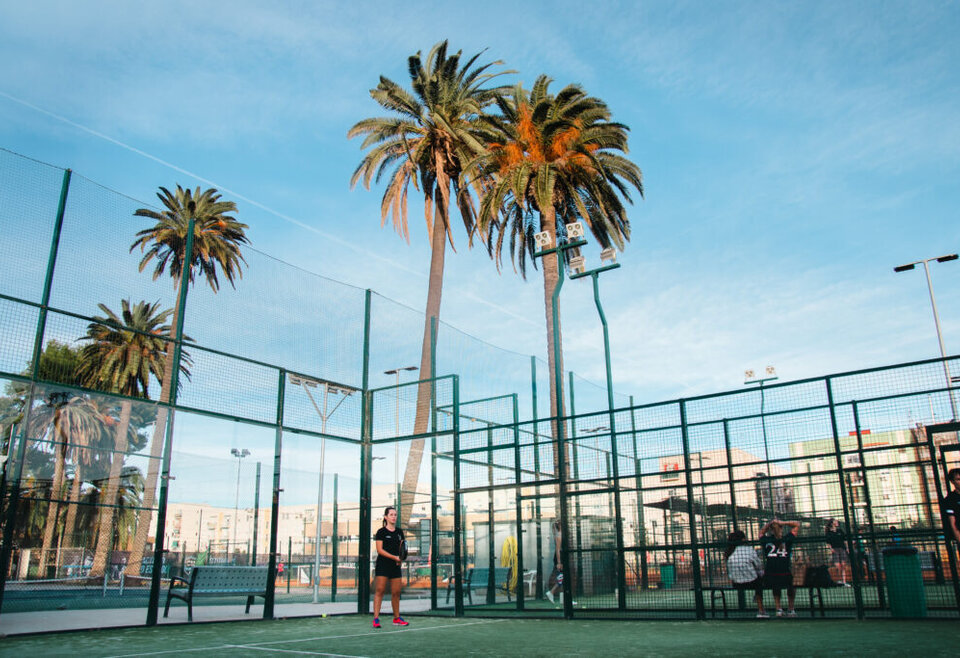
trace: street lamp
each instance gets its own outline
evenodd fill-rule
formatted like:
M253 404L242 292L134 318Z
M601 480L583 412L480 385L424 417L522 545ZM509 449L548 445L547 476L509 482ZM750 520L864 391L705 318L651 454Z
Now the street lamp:
M595 304L602 327L605 361L606 383L608 402L609 430L611 434L611 450L612 474L614 489L615 526L616 546L618 554L617 577L618 606L621 610L626 607L626 592L625 567L622 563L624 551L622 525L622 510L620 496L619 470L615 418L609 335L607 321L600 301L598 280L599 274L621 267L616 261L616 250L611 246L600 251L601 265L590 270L584 270L584 258L580 256L570 260L570 265L574 272L570 275L571 280L589 276L592 280Z
M243 449L231 448L231 455L238 459L237 474L237 480L235 500L235 510L233 526L233 539L232 543L235 548L236 542L236 532L239 519L238 518L238 507L240 478L240 474L242 459L251 454L249 450L245 448Z
M953 391L951 387L951 378L944 345L938 313L928 264L931 260L942 263L958 259L958 254L954 253L934 258L925 259L895 267L893 272L898 273L914 269L916 265L922 263L924 267L933 314L942 362L948 390L953 420L957 420L957 409Z
M320 545L321 541L323 493L325 464L325 450L326 428L327 421L348 396L358 389L322 380L316 380L290 374L289 379L291 384L301 386L321 419L321 450L319 475L317 511L317 521L315 537L315 559L313 583L313 603L319 603L319 597ZM318 388L321 385L323 389L323 409L320 408L310 391L311 388ZM328 399L330 394L343 396L328 413Z
M396 430L395 437L400 436L400 393L399 389L400 383L400 373L403 371L414 371L418 370L418 366L407 366L384 371L384 375L396 375ZM399 515L400 497L399 460L399 442L395 440L395 480L396 494L395 505L397 506Z
M778 379L775 368L776 367L767 365L762 376L756 374L753 369L744 371L744 385L758 384L760 391L761 404L760 411L764 452L765 462L767 473L768 495L771 507L771 510L775 510L773 495L772 480L770 472L770 460L765 420L765 407L764 384Z

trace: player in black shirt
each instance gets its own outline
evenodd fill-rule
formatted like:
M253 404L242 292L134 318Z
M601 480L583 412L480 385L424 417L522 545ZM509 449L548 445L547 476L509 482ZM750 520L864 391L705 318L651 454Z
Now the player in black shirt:
M849 561L848 553L846 547L846 538L839 522L834 518L830 518L827 523L825 529L825 535L826 541L831 548L833 565L835 565L842 585L847 587L851 586L846 582L846 566Z
M781 590L786 588L788 597L788 608L786 616L795 617L794 603L796 594L791 567L791 557L792 549L800 524L794 521L784 521L774 518L765 525L761 531L761 542L766 562L764 576L765 583L772 591L778 617L785 616L781 606ZM789 529L784 532L784 527Z
M960 544L960 468L949 469L947 475L947 479L954 488L944 499L941 505L941 510L944 522L945 535L948 542L952 540Z
M381 628L379 618L382 600L389 580L391 590L391 600L393 616L393 624L399 626L409 625L400 615L400 598L402 582L401 564L405 556L403 548L405 544L405 538L402 530L396 527L398 513L394 507L390 506L385 509L382 527L377 532L374 538L376 542L377 557L375 565L375 587L373 628Z

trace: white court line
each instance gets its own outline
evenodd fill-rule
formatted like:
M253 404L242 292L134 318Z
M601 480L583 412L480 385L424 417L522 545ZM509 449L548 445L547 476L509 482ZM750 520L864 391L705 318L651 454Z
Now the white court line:
M297 650L274 648L260 647L244 645L227 645L231 648L246 649L271 653L283 653L303 655L322 656L330 658L364 658L366 657L349 654L339 654L301 650Z
M321 636L310 638L295 639L253 643L248 645L241 645L249 647L259 647L277 644L286 644L322 640L345 639L359 637L376 636L380 636L399 633L409 633L421 631L441 630L449 628L457 628L480 624L499 623L507 619L496 619L462 623L453 623L440 626L399 629L393 631L371 630L361 633L350 634L337 636Z
M456 628L481 624L499 623L509 620L505 619L495 619L461 623L453 623L440 626L399 629L391 631L371 630L361 633L348 634L335 636L320 636L308 638L282 640L241 645L222 645L138 653L130 654L118 654L107 658L132 658L138 656L153 656L171 654L214 650L228 648L244 648L257 649L262 648L267 649L269 645L284 644L363 637L374 636L381 636L399 633L407 633ZM327 654L319 653L311 655L327 655L332 656L337 654Z

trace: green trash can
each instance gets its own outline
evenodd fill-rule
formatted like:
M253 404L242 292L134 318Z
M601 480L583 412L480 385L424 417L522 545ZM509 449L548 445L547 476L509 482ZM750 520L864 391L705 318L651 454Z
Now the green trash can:
M882 549L883 563L890 602L891 616L899 618L921 618L927 616L926 598L921 566L917 549L910 546L894 546Z
M660 566L660 578L664 588L670 588L674 585L675 579L675 565L671 564L665 564Z

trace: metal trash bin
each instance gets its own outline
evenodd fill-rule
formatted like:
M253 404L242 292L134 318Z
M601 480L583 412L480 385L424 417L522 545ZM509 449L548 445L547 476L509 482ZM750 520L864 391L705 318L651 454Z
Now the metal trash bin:
M921 618L927 616L926 598L921 566L917 548L910 546L893 546L882 549L883 562L889 596L891 616L899 618Z
M660 578L664 588L671 588L675 582L675 565L671 564L665 564L660 566Z

